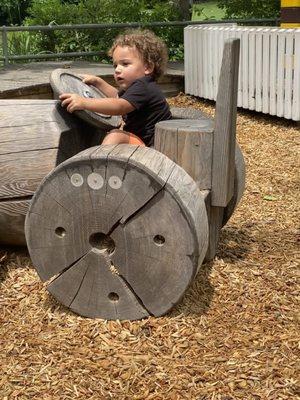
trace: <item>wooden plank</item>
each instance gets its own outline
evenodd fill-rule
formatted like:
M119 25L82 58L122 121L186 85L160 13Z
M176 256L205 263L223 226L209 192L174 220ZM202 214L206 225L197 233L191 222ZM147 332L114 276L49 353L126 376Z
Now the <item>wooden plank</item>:
M212 95L214 100L216 99L218 83L219 74L218 57L218 36L219 32L217 27L213 27L211 31L212 38L213 54L214 59L213 62L213 91Z
M0 155L17 152L32 151L44 149L55 148L59 146L61 130L56 122L43 122L41 123L22 126L0 127Z
M29 199L23 200L0 202L0 243L12 245L18 245L25 246L26 242L24 230L25 217L29 206L30 201Z
M0 106L6 106L10 108L12 105L13 107L17 104L23 106L29 107L34 106L43 107L52 106L58 104L57 100L50 99L46 100L34 99L26 99L18 100L14 99L1 99L0 102Z
M241 59L241 63L242 63L241 67L243 71L243 78L242 99L242 104L243 108L249 108L249 30L250 29L244 28L242 32L242 41L241 52L242 50Z
M256 54L255 61L256 65L255 72L255 110L261 112L262 110L262 68L263 62L262 64L263 58L262 36L262 28L256 30L255 38L256 42Z
M278 55L277 57L278 37L278 30L273 30L271 31L270 40L270 89L269 87L270 93L270 104L269 113L272 115L276 115L277 110L276 91L277 71Z
M184 83L185 89L184 87L185 93L191 94L191 70L190 72L191 65L190 60L192 55L190 50L191 42L190 38L191 32L191 28L192 27L188 26L184 28L184 47L185 51L184 64L185 78Z
M227 223L241 199L245 189L245 181L246 171L244 158L240 148L238 144L236 144L235 155L235 161L234 184L234 193L230 201L224 210L222 225L223 227Z
M36 125L41 124L45 122L56 122L55 118L52 112L51 112L55 106L55 103L36 104L36 99L32 104L30 100L27 100L28 104L19 104L15 99L13 105L6 104L2 104L3 101L0 101L0 128L9 127L31 125L35 124ZM18 111L16 114L16 107L18 107Z
M239 50L239 39L229 39L225 44L224 49L224 53L219 83L218 95L216 105L215 131L213 139L212 172L212 205L215 206L225 207L228 203L233 194L234 180L234 157L235 151L236 119L237 90L238 78Z
M217 252L217 249L219 241L220 233L222 226L222 222L223 218L224 208L220 207L214 207L209 204L207 204L208 223L209 227L209 235L208 246L207 251L205 255L205 262L211 261L215 256Z
M198 90L197 95L203 97L204 93L204 83L205 79L204 74L204 56L203 58L204 50L204 31L202 27L199 27L198 31L199 41L199 47L198 52L199 50L199 56L196 61L198 66Z
M60 153L64 153L67 158L77 153L89 145L97 137L99 141L103 134L92 128L90 128L60 107L59 103L55 101L45 102L41 101L41 105L37 100L32 101L28 100L23 101L19 100L2 100L0 103L0 134L1 154L59 147ZM19 113L14 112L17 106Z
M262 55L262 92L262 113L269 113L270 99L270 88L271 84L270 79L270 59L271 55L270 42L270 28L263 29L262 40L262 46L263 50Z
M294 68L294 38L292 32L287 32L286 37L286 42L285 65L285 72L284 95L284 117L291 120L292 114L292 91Z
M25 196L32 195L41 181L57 164L57 158L59 153L57 149L48 149L46 150L40 150L31 152L13 153L4 155L0 155L0 198L15 198Z
M224 27L222 28L221 26L219 34L218 47L218 84L218 88L219 86L220 75L221 69L222 61L224 46L224 33L225 29ZM214 98L217 98L217 94L216 92L216 97Z
M213 100L214 100L213 93L213 57L214 59L213 48L212 27L208 27L207 32L207 40L208 50L207 57L208 65L210 66L209 73L206 78L208 83L208 99Z
M241 62L242 46L242 28L234 28L236 29L232 29L232 34L233 32L235 33L232 37L236 38L240 40L241 51L240 52L239 65L241 65L241 66L238 70L238 82L237 101L237 106L241 107L243 103L243 95L244 77L244 73L243 66Z
M255 107L255 101L256 93L255 84L256 64L255 60L256 48L255 33L255 29L250 29L249 36L249 109L254 111Z
M292 116L292 120L299 121L300 119L300 31L296 31L298 32L295 32L295 44L294 65L294 71L293 92Z
M190 70L191 76L191 83L190 94L195 95L196 95L197 82L198 78L197 69L197 61L196 63L197 57L196 59L198 49L197 48L197 27L193 26L191 28L191 52L189 62L191 65L191 72Z
M208 79L210 71L210 67L208 64L208 54L210 50L208 47L208 39L207 28L205 27L204 26L202 35L203 41L203 88L202 95L204 98L208 98Z
M285 44L286 38L285 36L286 34L284 30L281 30L281 32L279 32L278 41L278 50L277 79L277 116L281 117L284 116L284 85L285 63Z

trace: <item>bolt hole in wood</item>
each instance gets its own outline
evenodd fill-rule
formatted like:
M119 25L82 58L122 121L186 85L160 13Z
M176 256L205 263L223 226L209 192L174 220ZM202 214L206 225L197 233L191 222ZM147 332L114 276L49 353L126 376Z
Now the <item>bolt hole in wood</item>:
M109 292L108 298L111 299L109 300L113 302L117 302L119 301L119 297L117 293L113 292L112 292L110 294Z
M165 241L165 238L161 235L155 235L153 239L155 244L159 246L160 246L164 245Z
M96 249L101 252L108 252L106 253L111 254L114 252L115 248L115 243L113 239L108 235L104 233L100 232L96 232L90 236L89 241L90 245L95 249Z
M66 233L66 230L62 227L58 227L55 229L55 233L58 237L62 238L65 237Z

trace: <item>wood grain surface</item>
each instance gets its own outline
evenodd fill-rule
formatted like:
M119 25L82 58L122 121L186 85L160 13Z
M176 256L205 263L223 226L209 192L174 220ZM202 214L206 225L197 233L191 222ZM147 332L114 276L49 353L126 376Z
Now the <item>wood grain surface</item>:
M205 190L211 188L211 176L213 132L214 132L213 121L204 117L200 119L175 119L167 121L163 121L156 124L155 131L155 137L154 148L164 154L175 162L180 166L193 178L200 189Z
M238 92L238 79L239 57L240 39L229 39L225 41L216 104L215 129L213 137L213 151L212 174L212 195L211 200L212 206L226 207L233 195L234 187L234 170L235 158L236 136L237 90Z
M113 145L93 147L66 161L55 169L43 182L34 196L26 220L26 237L30 254L38 273L43 281L52 280L48 290L61 302L81 315L111 319L136 319L151 315L162 315L172 308L180 299L201 265L208 246L208 229L205 202L208 192L201 192L191 177L181 168L162 154L151 148L126 145Z
M62 162L86 148L100 143L105 133L103 130L90 127L85 123L68 113L54 100L0 100L0 220L2 226L0 230L0 242L11 244L25 244L24 227L24 209L21 205L25 199L25 207L44 177L54 168ZM10 213L14 206L14 213Z

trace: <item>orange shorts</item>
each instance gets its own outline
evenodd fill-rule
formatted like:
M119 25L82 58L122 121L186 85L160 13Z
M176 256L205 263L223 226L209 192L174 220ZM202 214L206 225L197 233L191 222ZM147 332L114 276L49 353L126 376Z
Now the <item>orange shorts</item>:
M132 133L128 132L125 133L128 133L129 137L129 142L127 143L135 145L145 146L145 144L139 137Z
M121 130L122 129L114 129L110 131L109 131L105 137L102 142L102 144L118 144L120 143L137 145L142 146L146 146L142 139L140 138L136 135L130 132Z

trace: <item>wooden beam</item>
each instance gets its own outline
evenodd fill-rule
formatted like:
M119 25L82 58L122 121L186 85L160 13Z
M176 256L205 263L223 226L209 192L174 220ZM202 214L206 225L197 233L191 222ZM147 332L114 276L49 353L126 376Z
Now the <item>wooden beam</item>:
M234 189L234 168L235 152L236 130L236 118L238 79L239 55L240 39L230 39L225 42L216 103L215 129L213 139L212 172L212 189L211 206L226 207L233 195Z

